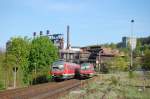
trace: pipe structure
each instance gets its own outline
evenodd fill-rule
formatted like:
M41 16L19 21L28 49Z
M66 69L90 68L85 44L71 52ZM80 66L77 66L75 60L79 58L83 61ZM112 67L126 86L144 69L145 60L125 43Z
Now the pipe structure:
M49 29L48 31L47 29L46 34L49 35L50 33Z
M68 24L67 29L67 49L71 48L70 47L70 26Z

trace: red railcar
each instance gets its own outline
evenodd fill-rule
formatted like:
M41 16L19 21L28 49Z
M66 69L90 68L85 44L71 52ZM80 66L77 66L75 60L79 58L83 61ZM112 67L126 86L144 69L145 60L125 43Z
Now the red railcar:
M60 61L57 61L53 63L51 72L53 80L54 79L65 79L74 78L77 73L79 73L80 65L74 63L66 62L62 60L58 60Z
M94 76L95 72L94 67L92 64L88 63L83 63L82 65L81 63L80 70L80 77L90 77Z

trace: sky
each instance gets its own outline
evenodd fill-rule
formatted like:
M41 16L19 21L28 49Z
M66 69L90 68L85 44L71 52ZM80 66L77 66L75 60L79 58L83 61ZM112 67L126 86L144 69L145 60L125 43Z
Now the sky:
M131 20L134 19L135 21L133 27L133 32L136 37L145 37L150 35L150 0L0 0L0 48L5 48L5 43L12 37L22 36L20 37L28 36L30 39L33 35L33 31L39 33L39 31L43 31L45 33L47 29L52 33L63 33L66 42L66 26L70 24L71 46L83 46L97 44L109 43L113 42L115 43L120 42L123 36L130 36L131 32Z

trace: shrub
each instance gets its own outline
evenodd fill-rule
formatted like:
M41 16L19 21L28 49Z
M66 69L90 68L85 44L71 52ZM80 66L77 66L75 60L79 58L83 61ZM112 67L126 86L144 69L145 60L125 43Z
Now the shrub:
M1 81L0 83L0 90L4 89L4 83L3 85Z

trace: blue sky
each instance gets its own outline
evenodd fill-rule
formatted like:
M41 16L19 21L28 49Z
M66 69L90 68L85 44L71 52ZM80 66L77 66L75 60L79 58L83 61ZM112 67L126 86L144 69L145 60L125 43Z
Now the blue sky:
M7 40L8 40L12 37L19 36L25 36L32 37L32 32L38 32L41 30L45 32L50 29L51 33L63 33L66 39L66 26L70 24L71 32L71 44L74 46L82 46L96 44L108 43L113 42L117 42L121 41L121 36L130 36L131 30L131 25L130 20L133 19L135 20L134 27L134 34L138 37L142 37L150 35L150 0L0 0L0 47L4 47Z

